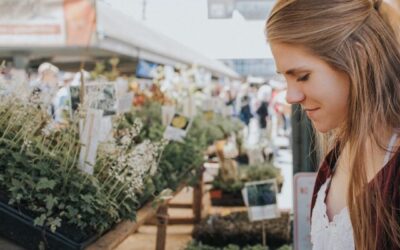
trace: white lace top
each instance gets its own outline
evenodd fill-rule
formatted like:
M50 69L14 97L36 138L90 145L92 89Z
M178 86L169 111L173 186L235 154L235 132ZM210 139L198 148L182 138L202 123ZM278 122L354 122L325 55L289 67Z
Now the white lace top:
M353 231L347 207L343 208L340 213L334 216L331 222L329 222L326 205L324 201L326 194L326 190L331 179L329 178L321 187L317 195L317 199L312 213L311 241L313 244L313 250L351 250L355 249L353 235Z
M325 201L326 191L332 178L328 178L324 184L323 184L318 192L316 202L312 212L311 231L311 241L313 245L313 250L355 250L352 226L347 206L345 207L337 214L333 218L331 222L329 220L327 214L327 209ZM394 133L389 142L388 148L389 150L386 154L384 161L384 166L389 162L392 149L397 138L397 133Z

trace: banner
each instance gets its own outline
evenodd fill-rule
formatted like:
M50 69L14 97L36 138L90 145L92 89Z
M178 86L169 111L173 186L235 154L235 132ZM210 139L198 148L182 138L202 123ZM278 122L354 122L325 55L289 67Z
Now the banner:
M11 0L0 0L0 46L36 46L59 45L64 45L66 40L66 35L64 17L64 1L60 0L49 0L35 1L23 0L19 1Z

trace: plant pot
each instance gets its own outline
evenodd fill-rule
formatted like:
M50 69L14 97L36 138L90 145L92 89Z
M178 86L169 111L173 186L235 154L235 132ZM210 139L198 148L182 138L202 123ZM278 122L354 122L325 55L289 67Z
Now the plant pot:
M247 212L236 212L225 216L219 215L212 215L204 219L194 227L192 234L193 239L203 244L221 248L230 244L234 244L243 247L250 245L262 244L262 223L258 221L250 223ZM285 244L292 244L291 224L290 213L282 211L280 217L275 219L265 220L264 224L267 238L266 242L270 248L275 249Z
M98 238L97 235L79 242L72 240L57 232L53 233L48 230L43 230L43 227L34 226L32 218L22 213L3 202L0 201L0 235L10 240L27 249L38 249L40 242L44 242L44 238L47 242L46 249L80 250L83 249Z
M211 199L221 199L222 197L222 190L218 189L213 189L215 190L210 190L210 195Z
M217 189L215 190L210 190L210 192L211 202L213 206L245 206L242 196L241 192L232 193Z

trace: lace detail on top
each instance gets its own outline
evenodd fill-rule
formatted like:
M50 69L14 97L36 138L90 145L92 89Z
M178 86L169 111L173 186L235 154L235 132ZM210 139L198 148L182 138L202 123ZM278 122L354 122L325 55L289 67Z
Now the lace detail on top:
M329 222L326 205L324 201L325 200L326 190L330 181L330 177L321 187L317 195L317 199L312 214L311 241L313 244L313 250L355 250L354 242L352 225L347 207L343 208L340 212L334 216L331 222Z

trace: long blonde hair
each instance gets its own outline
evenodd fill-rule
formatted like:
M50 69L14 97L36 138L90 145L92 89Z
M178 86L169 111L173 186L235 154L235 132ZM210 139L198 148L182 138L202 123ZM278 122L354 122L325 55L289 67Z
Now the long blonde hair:
M351 79L350 96L348 103L349 115L344 125L329 134L325 141L332 142L326 147L332 149L335 144L339 143L341 151L345 145L350 145L349 150L351 173L347 200L354 233L354 238L357 249L375 249L378 244L376 236L375 227L371 224L375 221L381 224L383 231L396 246L400 247L400 228L396 210L385 202L379 186L375 186L372 192L365 192L368 184L365 166L365 150L366 138L373 138L375 144L384 147L380 135L376 134L383 128L392 129L400 126L400 34L400 19L395 11L382 1L358 0L278 0L271 12L266 24L266 34L268 42L285 43L303 47L335 68L347 73ZM378 180L374 177L374 185L378 185Z

